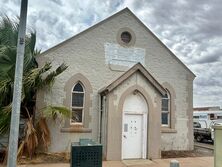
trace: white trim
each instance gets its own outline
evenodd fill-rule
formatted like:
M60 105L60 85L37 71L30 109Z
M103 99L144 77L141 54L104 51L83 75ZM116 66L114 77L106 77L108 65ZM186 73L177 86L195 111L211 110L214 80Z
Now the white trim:
M72 112L74 111L71 111L70 119L70 125L83 125L84 123L84 113L85 99L85 88L81 81L80 80L76 82L73 84L73 86L71 92L71 96L70 101L71 99L70 104L70 108L71 110L74 109L82 109L82 122L77 122L73 123L72 120ZM72 97L73 93L76 93L83 94L83 106L81 107L73 107L72 104ZM74 88L78 83L82 86L83 90L83 92L73 91Z
M143 148L142 152L143 150L142 154L142 158L145 159L146 159L147 155L147 115L149 114L145 113L143 115L143 123L142 136L143 134L142 138L143 142L142 140L142 150Z

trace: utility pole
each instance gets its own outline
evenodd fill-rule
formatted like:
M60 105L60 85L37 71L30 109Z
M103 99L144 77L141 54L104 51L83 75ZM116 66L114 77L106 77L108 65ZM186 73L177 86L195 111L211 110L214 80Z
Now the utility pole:
M21 99L22 86L23 70L24 55L25 43L26 23L27 14L27 10L28 0L21 0L20 18L19 25L18 39L17 46L16 66L15 73L14 83L13 98L12 107L11 120L10 129L9 146L8 159L7 163L7 167L16 167L17 161L18 142L19 126L20 115Z

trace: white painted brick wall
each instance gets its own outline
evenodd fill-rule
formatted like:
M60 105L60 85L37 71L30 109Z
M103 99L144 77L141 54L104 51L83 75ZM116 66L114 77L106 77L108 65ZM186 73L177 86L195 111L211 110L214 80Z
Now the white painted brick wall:
M70 40L64 44L42 55L52 61L53 67L55 67L64 62L69 66L67 70L60 75L56 80L50 93L46 93L45 100L48 104L62 105L65 95L64 90L64 86L70 77L77 73L82 73L90 82L93 89L93 102L91 110L92 121L89 126L94 129L91 135L88 134L88 137L92 137L95 141L97 139L98 127L98 90L108 84L122 74L124 72L119 72L110 70L109 66L105 64L105 50L104 45L106 42L111 43L117 43L117 33L120 28L127 27L134 31L136 37L136 41L133 47L146 49L145 62L145 66L148 70L160 83L167 82L175 88L176 96L176 127L177 133L173 134L162 134L162 149L166 150L173 149L188 149L187 128L187 115L186 113L188 105L186 101L187 95L187 77L190 73L152 36L148 32L135 18L126 12L86 32L72 40ZM60 129L55 126L51 126L52 134L53 137L52 144L50 151L64 151L67 146L67 142L78 140L78 137L82 137L83 134L73 133L68 134L60 133ZM60 141L60 146L56 145L57 141Z

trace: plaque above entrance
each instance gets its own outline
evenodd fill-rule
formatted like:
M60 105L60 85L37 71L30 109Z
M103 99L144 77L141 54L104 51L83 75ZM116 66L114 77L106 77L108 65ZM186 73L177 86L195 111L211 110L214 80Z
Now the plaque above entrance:
M139 62L144 65L145 63L145 49L132 47L128 48L129 47L123 47L117 44L109 43L105 43L104 47L105 49L105 58L106 64L110 65L117 68L118 67L117 71L121 66L127 67L125 68L127 69ZM124 69L123 67L122 69ZM114 68L113 70L115 70Z

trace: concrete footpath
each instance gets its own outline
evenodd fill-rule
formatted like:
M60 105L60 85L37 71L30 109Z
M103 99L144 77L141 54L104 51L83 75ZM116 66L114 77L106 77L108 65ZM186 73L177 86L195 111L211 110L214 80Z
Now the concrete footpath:
M103 163L103 167L128 167L126 166L133 167L170 167L170 161L173 159L159 159L151 161L147 160L144 160L124 161L104 161ZM214 161L214 157L192 157L188 158L173 158L179 161L180 165L180 167L213 167ZM61 163L62 164L56 163L58 164L47 164L29 165L19 165L19 167L70 167L70 164L66 163L67 164Z

